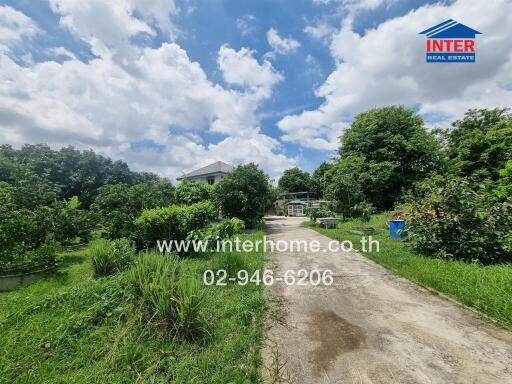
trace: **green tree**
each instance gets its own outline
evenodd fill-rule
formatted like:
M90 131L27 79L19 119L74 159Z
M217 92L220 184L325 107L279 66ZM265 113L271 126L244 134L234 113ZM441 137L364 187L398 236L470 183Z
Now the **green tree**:
M175 188L175 197L176 203L181 204L193 204L201 201L205 201L210 199L214 187L210 185L205 182L193 182L186 178L184 178L179 185Z
M279 180L278 185L279 189L285 192L302 192L311 190L311 179L310 175L306 172L301 170L297 167L285 170L283 174Z
M471 109L465 114L464 119L455 121L451 130L445 131L447 145L446 152L449 164L449 171L452 176L471 177L478 180L491 179L496 181L499 177L499 170L505 167L505 163L512 158L512 116L507 108L497 108L495 109Z
M252 163L245 165L239 165L214 187L214 197L220 208L222 213L229 218L235 217L244 221L248 227L254 226L257 222L263 218L268 203L271 190L267 175L254 164Z
M394 203L400 196L403 190L410 188L414 183L424 178L433 171L439 169L441 162L440 145L434 134L429 133L423 126L423 119L412 110L401 106L388 107L372 109L357 116L351 126L341 137L341 145L339 152L342 162L353 155L364 159L359 180L363 185L360 186L366 199L379 209L389 209L393 207Z
M334 164L324 161L316 168L312 175L311 180L311 191L315 193L317 197L321 198L324 196L327 184L326 174L331 168Z
M131 186L126 184L113 184L102 187L91 208L97 216L107 232L107 237L112 238L131 237L134 230L134 221L140 214L142 210L168 206L174 201L174 190L172 185L169 180L149 181Z
M497 187L496 188L495 193L497 197L500 201L507 201L512 202L512 160L510 160L505 164L505 168L501 169L499 172L500 177L497 183Z
M363 201L364 197L362 185L360 181L360 176L364 171L364 157L358 156L348 156L339 162L333 165L326 175L329 180L325 192L325 197L332 202L333 207L336 211L348 216L351 212L351 208L355 205Z

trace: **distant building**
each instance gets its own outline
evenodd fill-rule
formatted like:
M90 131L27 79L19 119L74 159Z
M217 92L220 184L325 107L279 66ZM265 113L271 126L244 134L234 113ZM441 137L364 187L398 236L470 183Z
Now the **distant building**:
M217 183L225 177L225 175L234 169L234 167L228 164L221 161L216 162L211 164L193 171L185 174L182 176L177 178L177 180L181 180L185 178L191 181L195 182L199 181L205 182L212 185Z

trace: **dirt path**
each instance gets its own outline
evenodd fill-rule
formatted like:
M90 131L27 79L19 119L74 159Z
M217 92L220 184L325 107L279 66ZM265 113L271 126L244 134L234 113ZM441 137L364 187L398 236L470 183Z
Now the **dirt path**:
M283 275L286 270L313 269L331 269L335 276L333 286L302 286L277 283L266 289L272 308L266 331L266 344L263 354L266 380L270 382L325 383L512 383L512 333L501 329L473 312L445 299L432 294L405 279L395 276L370 260L354 252L324 252L309 254L297 253L269 253L266 267L274 269L275 276ZM325 250L330 239L302 226L300 220L293 218L271 218L267 223L267 238L275 240L318 240Z

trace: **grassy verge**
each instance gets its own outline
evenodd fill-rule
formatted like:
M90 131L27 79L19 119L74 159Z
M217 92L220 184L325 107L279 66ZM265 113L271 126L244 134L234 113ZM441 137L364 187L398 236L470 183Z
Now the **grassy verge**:
M70 382L77 383L103 382L120 383L135 382L212 383L260 382L263 295L263 287L252 284L203 287L207 298L202 310L206 320L206 335L197 341L185 341L149 324L126 290L127 273L123 273L107 278L93 279L87 248L65 255L63 265L58 273L27 287L6 293L0 293L0 382L11 383L39 382L44 383ZM206 269L225 269L229 271L243 268L250 271L263 267L263 253L240 253L232 252L196 256L182 261L183 267L196 273L199 280ZM243 235L242 239L262 239L262 231Z
M406 241L390 240L385 224L390 216L386 214L372 216L370 223L363 223L357 219L340 223L337 229L327 229L312 227L323 235L340 241L349 240L353 243L355 248L360 249L360 242L361 236L350 232L350 228L356 226L369 226L377 228L377 233L371 236L380 242L380 252L365 252L365 256L402 276L422 285L436 290L484 313L495 319L504 326L512 327L512 266L506 265L484 266L456 261L443 260L425 257L414 252Z

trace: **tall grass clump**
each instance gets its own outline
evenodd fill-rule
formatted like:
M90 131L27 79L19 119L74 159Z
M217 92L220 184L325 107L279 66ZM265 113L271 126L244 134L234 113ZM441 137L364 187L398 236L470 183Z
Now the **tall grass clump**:
M129 272L131 282L145 309L149 312L151 319L162 323L172 329L179 335L187 339L193 339L203 331L201 311L203 304L203 294L199 283L195 277L183 272L179 261L176 257L153 252L148 252L140 255Z
M98 239L91 243L89 250L94 271L94 276L96 277L109 276L126 269L133 260L135 254L129 240L123 238L114 241L110 241L103 239Z

